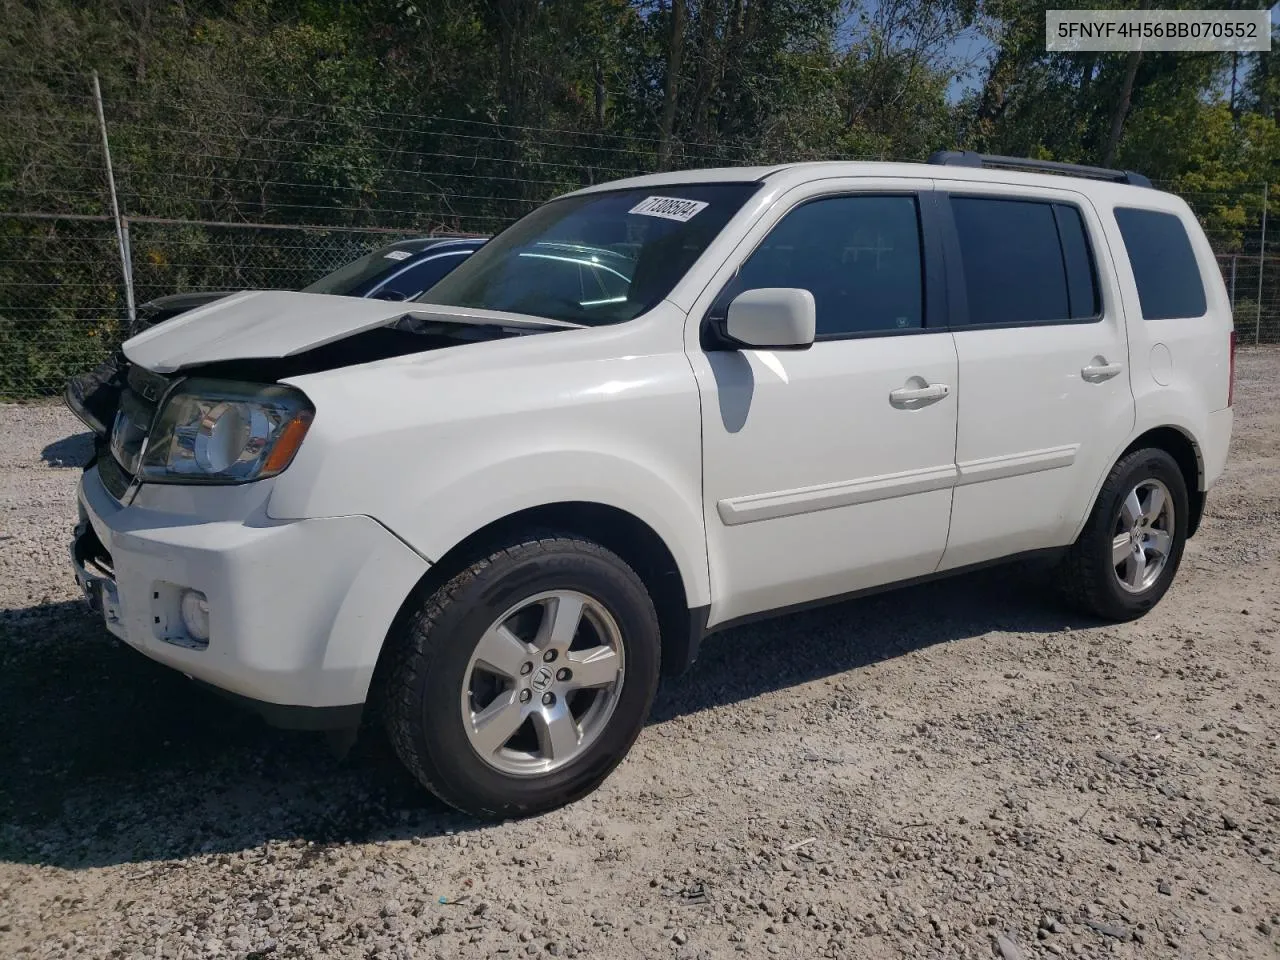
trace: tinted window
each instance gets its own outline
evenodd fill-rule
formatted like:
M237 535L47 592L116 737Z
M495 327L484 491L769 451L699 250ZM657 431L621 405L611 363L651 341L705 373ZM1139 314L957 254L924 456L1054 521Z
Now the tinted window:
M1116 208L1115 214L1130 261L1138 290L1143 317L1147 319L1198 317L1206 313L1206 298L1198 263L1181 219L1173 214L1130 208Z
M742 291L770 287L806 288L815 296L818 337L919 328L923 325L922 261L917 206L914 197L868 195L830 198L809 202L788 213L750 256L717 304L721 308Z
M1068 205L1041 202L952 196L952 202L968 299L970 324L1026 324L1091 318L1098 315L1098 297L1089 249L1079 211Z
M337 269L304 288L302 292L336 295L351 295L359 289L363 289L371 282L382 276L393 272L401 263L414 255L414 251L406 249L400 244L393 244L374 251Z
M572 195L544 204L493 239L421 297L422 302L513 312L589 325L623 322L643 313L663 300L760 183L726 183L670 184Z
M1057 224L1067 278L1070 318L1077 319L1098 316L1101 312L1093 263L1080 212L1077 208L1064 204L1054 204L1053 209Z
M380 286L376 293L384 295L391 293L400 294L402 299L413 299L433 286L448 273L461 263L473 251L468 250L434 255L420 263L394 275Z

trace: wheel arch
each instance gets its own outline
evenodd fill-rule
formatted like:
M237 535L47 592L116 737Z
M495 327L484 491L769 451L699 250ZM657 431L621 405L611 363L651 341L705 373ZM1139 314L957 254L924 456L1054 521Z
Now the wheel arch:
M392 636L432 593L468 565L521 538L555 535L569 535L592 541L618 555L640 576L654 603L660 626L663 672L669 676L684 672L696 657L707 619L705 606L691 609L679 566L671 549L657 532L642 519L618 507L591 501L561 501L523 509L489 522L454 545L431 566L403 602L388 633ZM387 646L384 641L374 672L370 701L375 700L383 675Z
M1136 437L1121 453L1116 462L1135 450L1146 448L1160 449L1169 454L1177 463L1185 481L1190 507L1188 522L1188 537L1195 535L1202 519L1205 500L1203 486L1204 466L1202 454L1194 438L1182 428L1171 425L1164 425L1150 429Z

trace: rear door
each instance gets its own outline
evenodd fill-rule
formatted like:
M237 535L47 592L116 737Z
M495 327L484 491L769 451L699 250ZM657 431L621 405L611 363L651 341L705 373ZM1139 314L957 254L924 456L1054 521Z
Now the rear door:
M948 280L960 304L951 317L959 363L962 398L957 429L957 481L949 540L939 569L950 569L1022 552L1069 543L1115 450L1130 436L1135 418L1124 315L1114 270L1110 268L1101 220L1087 199L1074 191L1006 186L996 195L989 184L946 184L944 210L949 217Z

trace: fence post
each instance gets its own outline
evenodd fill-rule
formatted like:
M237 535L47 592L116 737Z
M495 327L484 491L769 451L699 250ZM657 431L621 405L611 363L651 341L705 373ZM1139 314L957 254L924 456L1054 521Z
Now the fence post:
M1255 327L1255 345L1260 344L1261 321L1265 256L1265 251L1269 190L1269 182L1264 182L1263 206L1262 213L1259 258L1259 273L1257 289L1257 297Z
M1232 253L1231 258L1230 289L1230 296L1231 310L1234 323L1234 318L1236 306L1236 296L1237 266L1238 256Z
M98 73L94 71L92 77L93 94L101 136L113 218L115 223L125 290L128 320L131 327L136 319L131 260L127 222L120 212L109 147L108 137Z

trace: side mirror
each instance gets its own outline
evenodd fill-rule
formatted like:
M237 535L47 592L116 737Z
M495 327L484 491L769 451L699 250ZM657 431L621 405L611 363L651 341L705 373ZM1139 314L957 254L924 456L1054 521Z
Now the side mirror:
M811 291L797 288L758 288L741 293L729 303L723 330L726 338L733 346L750 349L782 349L797 350L809 348L814 342L816 330L816 305Z
M397 302L406 301L408 298L404 292L392 289L383 289L372 296L371 299Z

